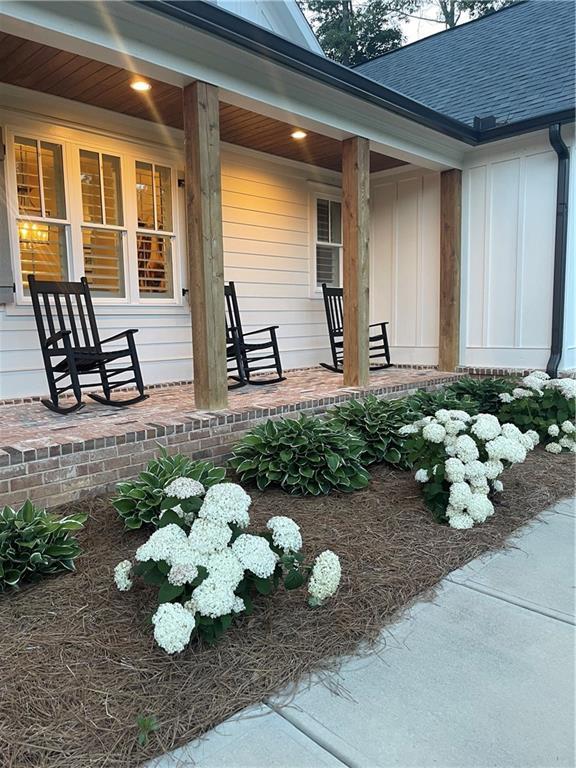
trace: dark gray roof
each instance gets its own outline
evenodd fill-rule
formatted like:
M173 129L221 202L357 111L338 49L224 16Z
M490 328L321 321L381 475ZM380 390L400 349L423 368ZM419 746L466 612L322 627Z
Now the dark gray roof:
M495 116L498 124L510 123L574 108L575 86L575 17L576 3L572 0L526 0L517 4L479 19L418 41L359 66L356 71L411 98L421 102L447 116L472 125L474 117Z

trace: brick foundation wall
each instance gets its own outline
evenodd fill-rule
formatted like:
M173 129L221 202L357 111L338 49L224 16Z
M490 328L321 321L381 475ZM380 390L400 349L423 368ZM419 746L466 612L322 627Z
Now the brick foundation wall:
M256 408L239 412L224 412L169 425L150 425L145 429L112 436L71 442L53 446L21 451L8 447L0 451L0 496L3 505L19 506L29 497L38 506L52 507L91 496L107 494L113 492L117 483L137 476L158 452L159 445L166 447L170 453L180 452L195 459L208 459L217 464L224 464L231 453L232 448L244 433L261 421L297 413L322 414L335 405L366 394L344 390L341 394L266 408ZM370 389L373 394L386 399L398 398L423 388L429 390L437 389L454 379L454 375L439 375L419 384L403 384Z

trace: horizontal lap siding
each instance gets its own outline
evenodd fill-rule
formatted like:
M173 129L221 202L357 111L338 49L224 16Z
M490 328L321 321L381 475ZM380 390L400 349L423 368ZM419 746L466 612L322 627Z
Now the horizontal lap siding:
M308 184L306 171L225 151L222 164L223 223L225 255L225 279L236 282L245 331L271 325L281 326L277 334L285 368L313 365L327 358L327 336L322 302L310 298ZM150 384L191 379L192 375L190 318L188 305L162 308L123 306L96 307L101 336L105 337L130 327L139 328L136 338L145 381ZM46 394L46 384L31 307L0 307L0 398Z

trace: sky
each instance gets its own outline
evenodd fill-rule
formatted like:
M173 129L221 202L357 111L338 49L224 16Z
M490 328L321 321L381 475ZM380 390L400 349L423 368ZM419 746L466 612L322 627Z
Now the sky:
M405 37L405 44L407 44L444 30L445 24L434 21L438 14L438 10L433 2L425 6L422 6L421 10L417 12L413 18L407 18L401 26ZM467 20L464 13L459 21L461 23Z

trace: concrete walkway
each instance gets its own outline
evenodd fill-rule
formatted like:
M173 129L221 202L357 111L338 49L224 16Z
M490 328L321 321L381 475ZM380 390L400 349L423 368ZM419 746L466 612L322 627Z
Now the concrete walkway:
M348 766L352 768L553 768L571 768L575 765L574 584L575 500L566 500L554 506L518 535L515 549L480 558L447 577L433 603L421 602L383 634L382 646L367 658L346 660L339 673L302 689L288 706L281 707L272 700L226 721L206 737L149 764L151 768L272 768L319 768L323 766Z

